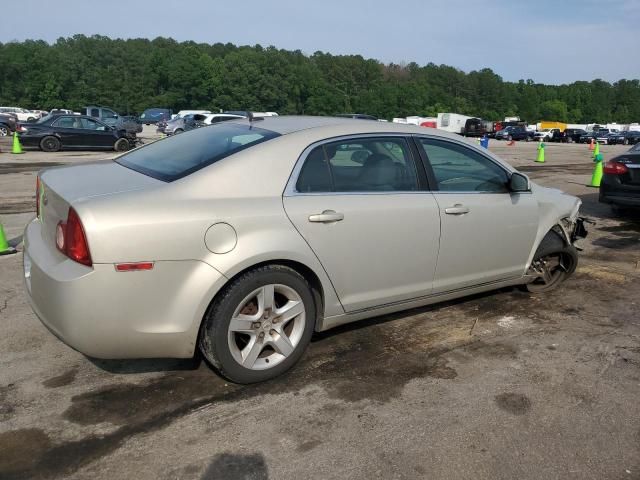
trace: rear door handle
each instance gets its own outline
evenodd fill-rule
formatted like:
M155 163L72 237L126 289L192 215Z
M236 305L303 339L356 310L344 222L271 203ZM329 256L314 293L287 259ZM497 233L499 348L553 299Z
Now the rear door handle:
M467 213L471 210L467 207L461 204L456 204L451 207L445 208L445 213L451 215L462 215Z
M308 217L309 222L324 223L330 223L344 220L344 214L330 210L325 210L320 214L313 214Z

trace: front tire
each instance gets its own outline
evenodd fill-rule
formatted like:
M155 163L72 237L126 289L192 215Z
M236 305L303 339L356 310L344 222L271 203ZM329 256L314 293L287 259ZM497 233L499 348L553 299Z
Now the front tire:
M539 245L533 258L532 264L529 270L542 275L524 287L531 293L544 293L554 290L562 283L573 274L577 266L578 260L577 249L572 245L566 245L564 241L556 231L550 231Z
M293 269L279 265L269 265L246 272L234 280L223 290L210 306L203 322L199 338L199 347L204 357L225 377L233 382L245 384L265 381L280 375L297 363L307 346L314 330L316 311L312 290L305 278Z
M4 137L9 135L9 131L8 127L4 126L5 125L0 125L0 137Z
M61 148L61 143L59 139L53 136L45 136L40 142L40 149L45 152L58 152Z
M177 129L174 131L174 135L177 135L184 132L184 130L182 129Z
M123 152L128 151L131 147L131 145L129 141L125 138L119 138L114 144L114 150L118 152Z

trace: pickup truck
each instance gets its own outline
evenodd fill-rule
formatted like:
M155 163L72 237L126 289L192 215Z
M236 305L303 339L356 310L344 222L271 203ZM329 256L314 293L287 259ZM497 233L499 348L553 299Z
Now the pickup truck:
M544 129L535 133L534 136L534 140L538 141L553 142L566 142L566 135L557 128L551 128L549 129Z
M533 132L528 131L525 127L521 126L509 126L495 133L495 140L523 140L528 142L533 139Z
M127 116L121 116L112 109L107 107L91 105L84 108L84 114L100 120L110 126L114 127L118 130L125 130L130 136L142 132L142 124L139 122L137 117Z

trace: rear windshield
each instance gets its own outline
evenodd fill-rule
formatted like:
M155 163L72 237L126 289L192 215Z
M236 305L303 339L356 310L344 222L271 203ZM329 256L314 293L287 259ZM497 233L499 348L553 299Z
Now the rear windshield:
M223 123L200 128L155 142L120 157L115 161L124 166L157 179L169 182L186 176L235 153L281 135L275 132L246 125Z

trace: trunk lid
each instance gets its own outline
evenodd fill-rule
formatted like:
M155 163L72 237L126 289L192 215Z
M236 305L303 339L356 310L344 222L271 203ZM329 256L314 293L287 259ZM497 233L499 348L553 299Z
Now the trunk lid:
M99 196L109 195L152 187L164 184L163 182L134 171L112 161L106 161L66 167L53 168L42 171L39 175L40 179L40 218L43 224L43 240L50 242L55 246L55 235L58 222L67 220L68 210L71 205L78 200Z

